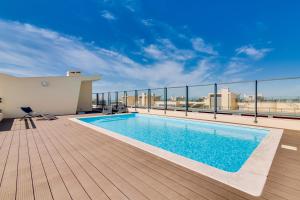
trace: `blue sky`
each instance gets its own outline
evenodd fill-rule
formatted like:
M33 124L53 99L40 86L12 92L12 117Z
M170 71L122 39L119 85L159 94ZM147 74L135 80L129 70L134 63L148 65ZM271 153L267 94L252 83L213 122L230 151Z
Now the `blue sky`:
M63 75L69 69L81 70L86 74L101 74L104 79L96 84L97 90L117 90L203 83L225 81L250 80L277 77L295 76L300 75L300 1L273 1L259 0L247 1L187 0L183 1L165 0L66 0L62 1L54 0L35 0L21 1L11 0L0 2L0 72L21 76Z

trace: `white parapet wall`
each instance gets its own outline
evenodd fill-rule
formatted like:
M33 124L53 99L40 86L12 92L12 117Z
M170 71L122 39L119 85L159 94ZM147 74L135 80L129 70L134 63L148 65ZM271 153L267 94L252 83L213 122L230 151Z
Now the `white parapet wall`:
M248 116L230 115L218 114L216 119L214 119L214 115L211 113L188 112L187 116L186 116L184 111L175 111L167 110L165 115L164 110L160 110L150 109L148 113L148 109L139 108L135 109L133 108L129 108L130 113L131 112L135 112L136 111L140 113L154 114L157 115L164 115L168 116L195 119L211 121L216 121L228 123L240 124L264 127L274 128L287 129L300 131L300 120L294 119L268 118L263 117L259 117L257 123L254 122L254 117Z
M89 77L81 76L69 76L47 77L15 77L4 74L0 74L0 96L2 99L2 103L0 103L0 108L5 118L14 118L23 116L24 114L19 107L26 106L30 106L35 112L46 113L57 115L75 114L78 111L90 111L92 108L91 102L92 94L92 81L101 79L99 76L93 76Z

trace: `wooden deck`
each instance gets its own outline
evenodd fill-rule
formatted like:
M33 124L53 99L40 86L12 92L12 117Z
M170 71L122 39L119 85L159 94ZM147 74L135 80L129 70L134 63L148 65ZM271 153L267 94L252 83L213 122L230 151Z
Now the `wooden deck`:
M16 120L0 122L0 200L21 199L34 199L38 200L55 199L65 200L70 199L78 200L93 199L103 199L162 200L183 200L189 199L218 200L224 199L233 200L259 199L280 200L288 199L293 200L300 200L300 133L285 130L281 143L298 147L298 151L279 148L274 161L262 196L258 198L251 196L211 179L183 168L138 149L70 121L65 116L55 121L22 121Z

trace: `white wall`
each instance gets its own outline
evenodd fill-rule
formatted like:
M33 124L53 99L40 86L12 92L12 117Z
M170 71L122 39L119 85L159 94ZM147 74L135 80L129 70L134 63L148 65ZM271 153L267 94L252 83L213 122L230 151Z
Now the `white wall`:
M9 118L20 117L24 115L24 114L20 109L21 106L30 106L34 111L44 113L49 113L57 115L75 114L77 110L81 84L83 78L79 77L44 77L22 78L14 77L3 74L0 74L0 96L2 99L2 103L0 103L0 108L4 114L4 118ZM42 81L46 81L50 84L47 87L43 87L41 83Z
M78 102L77 111L91 111L92 109L92 81L83 81L81 84L79 98Z

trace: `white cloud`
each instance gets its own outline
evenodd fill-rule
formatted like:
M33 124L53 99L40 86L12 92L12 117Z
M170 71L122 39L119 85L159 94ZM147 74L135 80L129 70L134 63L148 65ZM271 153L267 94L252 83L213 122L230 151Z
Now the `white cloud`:
M153 56L161 54L165 55L165 59L159 59L153 63L148 65L143 65L134 61L128 57L117 52L84 43L77 38L68 36L46 29L39 28L31 25L8 21L0 20L0 72L8 73L13 75L24 76L59 75L63 75L69 68L80 70L84 73L88 74L99 73L103 76L103 80L99 81L96 85L100 91L160 86L161 87L168 85L194 83L198 83L205 79L206 75L213 67L212 61L204 59L199 60L193 71L186 72L184 64L178 61L177 55L183 59L187 58L183 50L175 47L171 42L166 39L162 39L158 45L165 51L157 50L156 53L154 47L148 49L148 53Z
M142 19L141 22L143 24L146 26L153 26L153 20L151 19Z
M106 10L104 10L101 12L101 16L106 19L109 20L116 20L116 17L110 12Z
M125 8L127 8L129 11L134 12L135 12L135 10L132 6L126 5Z
M263 48L259 49L254 47L251 45L246 45L236 49L236 52L239 56L239 54L243 54L248 56L256 60L259 60L265 57L267 53L271 51L273 49L267 48Z
M214 49L212 45L206 43L202 38L199 37L191 39L191 42L194 49L199 52L204 53L211 55L218 55L218 52L215 50Z
M147 80L149 87L162 87L170 85L179 85L194 84L209 80L209 76L216 66L211 60L207 59L200 60L195 67L195 69L189 72L185 72L184 65L178 62L169 60L164 61L156 63L152 65L147 65L143 67L138 66L130 68L123 68L119 70L125 75L130 76L137 80Z
M185 61L193 58L197 55L196 54L194 51L186 49L182 49L178 48L168 39L164 38L165 39L159 39L157 40L157 44L151 44L143 48L144 51L146 56L148 56L150 58L160 60L160 61L168 59L170 60Z
M105 6L106 7L110 7L120 9L124 8L129 11L132 12L137 12L135 11L139 10L139 3L135 0L123 0L119 1L111 0L97 0L97 2L101 7Z
M265 57L267 53L271 51L272 49L267 48L257 49L255 48L251 45L246 45L234 50L236 51L236 55L230 58L228 62L224 67L223 75L223 79L224 79L228 80L228 76L231 80L242 80L243 78L255 73L260 70L263 69L257 66L255 68L254 65L257 65L252 61L257 61ZM246 57L244 56L242 55L246 55Z
M219 76L217 70L221 65L218 61L216 56L210 56L215 53L213 49L209 50L210 55L198 57L196 50L179 48L167 38L157 40L154 44L146 45L142 41L141 46L141 54L153 60L151 63L145 65L133 60L129 57L118 52L98 47L93 44L85 43L77 38L64 35L54 31L16 22L0 20L0 72L8 73L13 75L24 76L63 75L69 69L81 70L84 74L91 74L98 73L102 75L103 79L95 84L97 91L105 91L167 86L174 85L197 84L203 82L211 82ZM228 78L244 73L248 68L238 69L242 64L237 63L243 61L231 59L231 63L229 63L224 74ZM184 64L192 59L194 64L190 64L189 69Z
M152 44L144 48L145 53L152 58L159 59L164 59L168 58L166 56L156 45Z
M47 73L56 74L61 73L61 69L74 68L89 70L92 70L96 68L100 65L103 71L107 71L109 68L104 60L99 57L99 54L105 54L100 50L90 51L88 45L85 45L78 39L62 35L52 31L35 27L28 24L22 24L15 22L0 21L0 55L1 65L0 69L6 66L22 66L24 69L28 68L28 71L34 71L43 74Z
M243 72L249 68L249 66L245 60L241 58L235 57L233 57L229 62L224 72L224 76L229 76L238 75L242 72Z

